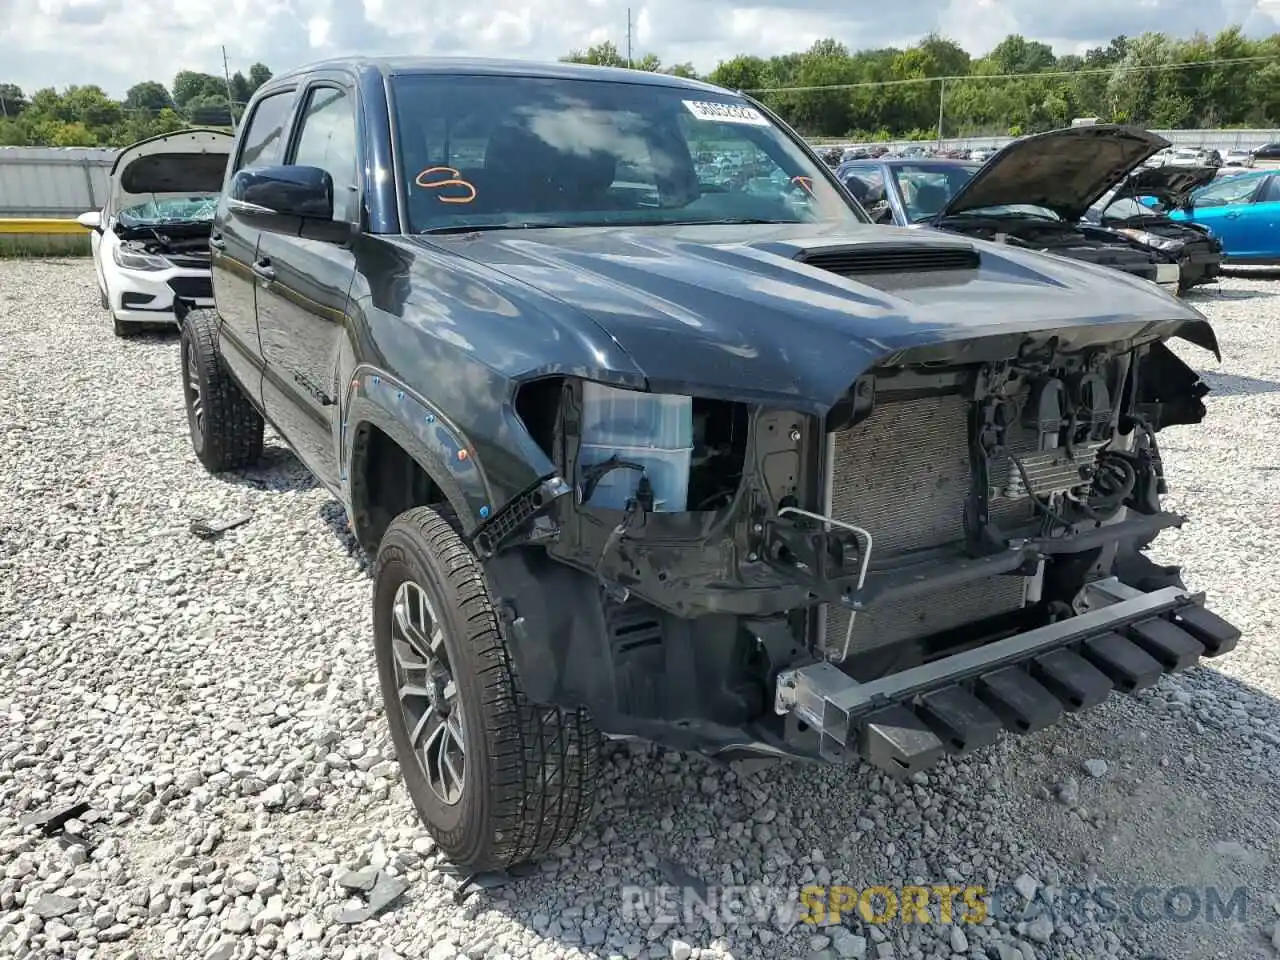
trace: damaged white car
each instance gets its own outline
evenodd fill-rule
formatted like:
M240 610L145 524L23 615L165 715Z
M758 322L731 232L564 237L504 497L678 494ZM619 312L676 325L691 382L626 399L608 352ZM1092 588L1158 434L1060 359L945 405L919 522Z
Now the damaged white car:
M83 213L77 221L92 231L91 242L102 305L109 312L116 336L125 337L146 326L175 324L192 307L212 306L209 239L233 136L217 129L190 129L146 139L121 150L111 168L109 195L104 209Z

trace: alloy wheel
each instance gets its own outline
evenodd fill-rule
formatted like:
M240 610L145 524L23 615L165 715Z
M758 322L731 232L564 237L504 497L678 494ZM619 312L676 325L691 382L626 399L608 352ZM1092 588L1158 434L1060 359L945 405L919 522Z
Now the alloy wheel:
M183 352L185 356L184 384L186 399L190 412L192 428L196 433L202 437L204 433L204 410L199 371L194 351L189 344L184 344Z
M461 799L466 776L465 723L456 682L451 672L444 634L444 626L425 591L410 579L399 586L394 599L392 623L392 645L399 704L415 757L435 797L445 805L454 805Z

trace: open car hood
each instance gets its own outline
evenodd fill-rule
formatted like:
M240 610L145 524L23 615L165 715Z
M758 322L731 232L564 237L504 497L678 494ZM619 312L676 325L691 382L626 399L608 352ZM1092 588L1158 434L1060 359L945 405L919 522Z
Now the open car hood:
M234 137L225 131L210 129L190 129L146 139L123 149L117 156L110 172L111 209L115 212L150 200L216 194L220 192Z
M1213 182L1219 169L1211 166L1184 166L1165 165L1155 168L1145 168L1132 173L1113 199L1125 197L1153 196L1168 208L1179 207L1183 205L1192 192Z
M1022 204L1047 208L1067 221L1080 220L1089 207L1150 157L1170 145L1165 139L1139 128L1116 125L1095 125L1051 131L1014 141L998 152L952 197L937 219L968 211L1001 205Z

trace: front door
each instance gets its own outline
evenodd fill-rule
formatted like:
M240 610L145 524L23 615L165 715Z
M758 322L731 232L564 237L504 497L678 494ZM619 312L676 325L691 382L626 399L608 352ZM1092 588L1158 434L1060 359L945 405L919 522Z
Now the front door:
M215 305L221 319L221 353L240 385L255 400L261 400L262 353L257 329L255 288L261 279L253 272L261 232L253 222L228 209L225 188L214 221L210 242ZM241 168L275 164L283 154L285 136L297 92L290 89L263 97L250 114L236 154L229 163L228 178Z
M1228 177L1195 193L1193 207L1189 213L1178 212L1173 219L1188 219L1209 229L1223 244L1226 255L1230 258L1248 258L1253 241L1249 224L1255 210L1253 200L1272 177Z
M266 365L263 383L263 400L268 417L319 480L332 490L339 487L339 434L335 423L341 390L337 380L338 353L346 330L346 307L355 272L355 261L350 245L263 232L259 241L255 266L263 278L258 290L258 323ZM358 179L356 98L342 77L316 79L303 93L302 105L286 163L317 167L328 171L334 182L334 220L360 224L362 207Z

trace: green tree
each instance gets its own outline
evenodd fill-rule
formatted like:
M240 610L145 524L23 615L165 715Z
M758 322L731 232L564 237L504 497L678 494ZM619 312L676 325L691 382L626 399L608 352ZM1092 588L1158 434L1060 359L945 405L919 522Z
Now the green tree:
M172 108L173 102L168 91L163 84L155 81L143 81L129 88L124 99L124 107L130 112L144 112L154 115L167 108Z
M50 88L39 89L28 98L14 84L0 83L0 145L47 146L123 146L156 135L173 132L193 124L226 127L232 122L225 80L214 75L182 70L175 78L173 95L158 81L144 81L131 86L121 101L113 100L99 87L91 85L70 86L61 91ZM233 93L238 85L247 98L257 86L271 78L271 72L260 62L251 67L247 78L237 73Z
M226 83L223 78L210 74L184 70L175 75L172 87L173 101L181 109L185 109L189 103L200 98L221 97L226 100Z
M720 62L707 78L709 82L733 90L755 90L766 86L767 61L757 56L741 55L727 61Z
M26 97L20 87L15 84L7 83L0 83L0 118L15 119L28 105Z
M250 68L248 80L251 94L272 78L272 73L266 65L257 61Z
M626 59L612 42L607 41L592 46L583 51L573 51L561 60L567 62L612 67L627 67Z

